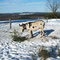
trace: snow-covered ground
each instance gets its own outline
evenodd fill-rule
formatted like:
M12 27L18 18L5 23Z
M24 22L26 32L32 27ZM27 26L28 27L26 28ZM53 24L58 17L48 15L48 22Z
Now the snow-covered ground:
M9 23L2 24L4 23L0 24L0 60L4 60L2 59L7 60L33 60L32 54L33 56L34 54L35 60L39 60L37 57L39 56L37 54L40 48L41 50L43 46L44 47L49 51L51 47L59 46L57 47L60 48L60 19L49 19L48 21L44 20L45 22L45 26L44 30L45 32L45 36L41 38L39 36L39 32L40 34L39 30L37 31L35 31L33 32L35 37L30 39L31 40L25 40L24 42L18 43L16 42L12 42L12 34L15 28L20 34L20 32L19 23L12 23L12 29L9 29ZM55 58L57 59L53 58L47 58L47 60L60 60L60 57ZM28 36L28 32L26 31L21 35L26 36Z

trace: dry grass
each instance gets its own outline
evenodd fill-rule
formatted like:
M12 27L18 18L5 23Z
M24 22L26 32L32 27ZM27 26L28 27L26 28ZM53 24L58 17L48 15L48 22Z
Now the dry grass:
M60 49L58 49L58 56L60 56Z
M12 37L13 39L13 41L20 42L22 42L26 40L26 37L21 37L18 32L19 31L17 31L14 29Z
M39 57L43 57L44 60L46 60L49 56L50 58L50 52L49 52L46 50L42 49L41 52L39 49L38 56Z
M53 39L60 39L59 37L53 36L49 36Z

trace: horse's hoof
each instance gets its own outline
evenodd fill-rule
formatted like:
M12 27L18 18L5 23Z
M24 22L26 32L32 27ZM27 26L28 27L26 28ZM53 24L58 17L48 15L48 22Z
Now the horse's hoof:
M42 38L42 36L39 37Z
M29 38L26 40L30 40L30 38Z

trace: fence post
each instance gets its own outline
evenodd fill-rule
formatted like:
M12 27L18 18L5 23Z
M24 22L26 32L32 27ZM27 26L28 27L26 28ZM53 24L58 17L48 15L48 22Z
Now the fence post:
M12 28L11 23L11 18L9 18L10 30Z
M47 18L47 23L48 21L48 16Z

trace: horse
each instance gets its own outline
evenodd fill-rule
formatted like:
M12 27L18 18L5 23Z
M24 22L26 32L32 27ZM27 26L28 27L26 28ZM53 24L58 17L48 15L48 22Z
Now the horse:
M43 21L33 21L35 22L30 22L23 24L19 24L20 28L20 32L24 32L25 28L27 30L29 34L29 38L28 38L29 40L32 36L33 38L33 33L32 32L37 30L40 29L40 37L43 37L44 35L44 30L45 22Z

